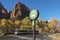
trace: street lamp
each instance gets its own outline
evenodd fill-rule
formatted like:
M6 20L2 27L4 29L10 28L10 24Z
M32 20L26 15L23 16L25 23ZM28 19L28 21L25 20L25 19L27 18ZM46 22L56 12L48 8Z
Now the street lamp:
M33 32L33 40L35 40L35 20L37 19L39 15L39 11L36 9L32 9L29 14L30 21L31 20L32 20Z

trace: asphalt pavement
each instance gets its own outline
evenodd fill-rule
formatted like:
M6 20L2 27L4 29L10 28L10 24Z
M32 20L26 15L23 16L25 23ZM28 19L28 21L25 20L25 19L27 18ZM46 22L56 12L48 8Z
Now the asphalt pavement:
M4 35L6 36L2 36L1 35L0 40L33 40L33 35ZM36 35L36 40L51 40L53 39L47 36L40 35Z

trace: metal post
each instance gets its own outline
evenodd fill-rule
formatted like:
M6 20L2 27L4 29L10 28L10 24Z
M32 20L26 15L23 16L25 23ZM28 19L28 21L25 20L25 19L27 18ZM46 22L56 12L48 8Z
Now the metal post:
M32 21L33 31L33 40L35 40L35 20Z

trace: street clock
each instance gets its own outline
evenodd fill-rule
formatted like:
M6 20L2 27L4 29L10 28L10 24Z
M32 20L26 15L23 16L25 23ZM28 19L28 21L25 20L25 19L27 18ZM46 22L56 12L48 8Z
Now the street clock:
M38 10L36 9L32 9L29 14L30 21L31 20L32 20L33 32L33 40L35 40L35 20L38 18L39 14Z
M31 20L36 20L38 18L39 14L38 10L36 9L32 9L29 14L30 21Z

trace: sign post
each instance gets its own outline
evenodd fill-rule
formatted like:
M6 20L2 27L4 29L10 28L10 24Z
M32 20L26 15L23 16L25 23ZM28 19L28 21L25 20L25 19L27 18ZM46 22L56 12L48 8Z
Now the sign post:
M30 21L31 19L32 21L33 32L33 40L35 40L35 20L38 18L39 14L38 10L36 9L32 9L29 14Z

